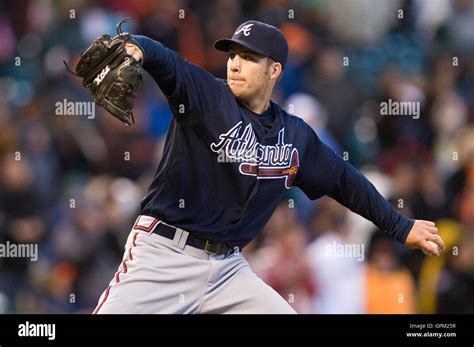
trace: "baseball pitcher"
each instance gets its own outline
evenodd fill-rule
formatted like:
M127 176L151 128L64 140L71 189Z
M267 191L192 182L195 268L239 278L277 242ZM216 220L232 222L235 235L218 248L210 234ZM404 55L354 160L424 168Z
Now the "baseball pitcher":
M227 80L218 79L159 43L147 37L120 33L116 38L104 37L81 56L79 76L88 76L85 86L89 88L95 100L127 125L133 124L131 113L136 88L141 80L141 68L149 73L166 96L174 115L167 134L163 155L126 243L123 259L114 277L99 299L94 314L119 313L295 313L292 307L253 272L241 254L242 248L251 241L266 223L291 186L299 187L311 200L327 195L356 213L370 220L389 235L410 248L417 248L436 256L445 247L434 222L409 219L396 211L361 173L326 146L302 119L290 115L271 99L272 91L285 70L288 53L287 39L276 27L257 21L247 21L239 26L232 37L215 41L214 48L228 53ZM115 58L107 58L113 51Z

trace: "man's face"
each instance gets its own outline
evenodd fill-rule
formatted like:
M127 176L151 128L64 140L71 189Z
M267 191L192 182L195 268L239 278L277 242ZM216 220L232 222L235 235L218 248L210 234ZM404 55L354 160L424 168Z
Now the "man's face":
M273 61L269 58L260 54L253 52L242 46L237 44L231 44L229 51L229 58L227 64L227 82L233 93L238 100L245 101L261 95L264 90L271 87L270 80L272 65Z

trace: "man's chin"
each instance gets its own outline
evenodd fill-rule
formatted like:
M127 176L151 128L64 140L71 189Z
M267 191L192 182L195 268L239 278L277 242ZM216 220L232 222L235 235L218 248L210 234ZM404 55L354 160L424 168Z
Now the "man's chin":
M244 96L240 89L231 87L231 90L235 98L240 102L245 100L246 98L245 94Z

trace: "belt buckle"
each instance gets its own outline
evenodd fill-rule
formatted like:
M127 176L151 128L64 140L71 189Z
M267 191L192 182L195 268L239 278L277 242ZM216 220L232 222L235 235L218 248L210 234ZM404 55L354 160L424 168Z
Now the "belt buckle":
M209 249L208 251L209 244L210 246L209 240L206 240L205 243L204 247L204 251L209 254L213 254L213 251L212 253Z
M222 243L217 244L217 247L215 251L216 252L209 250L210 243L208 239L207 241L206 239L204 247L204 251L209 254L221 254L222 250L223 250L224 244Z

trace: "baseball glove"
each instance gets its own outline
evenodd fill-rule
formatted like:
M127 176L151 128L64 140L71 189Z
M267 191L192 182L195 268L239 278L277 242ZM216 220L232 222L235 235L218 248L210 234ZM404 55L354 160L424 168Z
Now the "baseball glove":
M107 35L103 35L97 38L85 51L81 53L81 57L76 66L75 72L70 69L66 62L64 62L68 71L77 76L82 78L82 85L88 89L96 104L103 107L111 114L123 122L128 126L134 124L133 107L138 87L143 83L141 65L132 57L126 53L125 45L131 38L129 34L121 32L121 24L127 20L127 17L117 24L117 35L113 37Z

